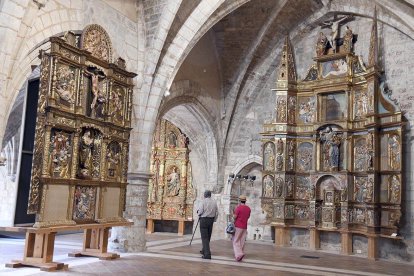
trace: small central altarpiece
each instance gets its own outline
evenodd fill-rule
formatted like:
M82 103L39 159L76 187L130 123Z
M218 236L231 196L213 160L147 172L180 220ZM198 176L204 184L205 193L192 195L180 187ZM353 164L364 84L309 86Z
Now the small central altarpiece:
M180 235L184 234L185 222L193 222L193 205L195 198L195 190L192 184L192 179L191 164L189 160L189 140L183 132L169 121L162 119L157 124L153 140L151 163L150 169L153 175L149 183L149 189L147 205L147 232L151 233L154 232L154 221L178 221L178 232Z

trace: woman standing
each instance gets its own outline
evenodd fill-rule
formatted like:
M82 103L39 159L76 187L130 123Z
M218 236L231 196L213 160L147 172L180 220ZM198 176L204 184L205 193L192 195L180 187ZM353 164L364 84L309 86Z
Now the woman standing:
M250 216L251 210L246 204L246 196L242 195L239 197L240 203L234 212L234 216L235 226L236 230L233 239L233 247L236 261L241 261L245 255L244 252L244 247L247 235L247 222Z

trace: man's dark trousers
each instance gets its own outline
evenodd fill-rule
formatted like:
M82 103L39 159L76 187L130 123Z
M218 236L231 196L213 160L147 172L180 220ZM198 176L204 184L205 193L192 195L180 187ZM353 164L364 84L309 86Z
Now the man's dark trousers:
M208 259L212 258L211 257L210 244L209 246L212 233L213 225L214 221L214 217L201 217L200 220L200 230L202 242L203 249L202 250L203 258Z

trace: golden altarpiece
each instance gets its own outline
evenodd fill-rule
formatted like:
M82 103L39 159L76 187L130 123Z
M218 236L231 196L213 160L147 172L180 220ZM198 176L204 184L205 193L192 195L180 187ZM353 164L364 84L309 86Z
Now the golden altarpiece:
M9 265L13 267L27 264L41 267L45 270L62 268L63 264L52 262L54 238L55 232L73 229L85 229L85 234L83 251L72 256L88 255L108 259L119 257L116 253L107 253L108 232L111 226L130 225L122 216L125 205L126 194L133 86L132 79L137 75L126 71L124 60L120 58L113 64L112 59L112 46L108 34L100 25L88 25L79 36L72 32L67 32L64 37L50 37L48 50L40 53L41 69L31 184L28 205L28 214L36 214L36 221L32 229L27 229L24 261Z
M264 130L262 134L263 158L262 207L268 213L267 222L275 228L275 245L289 245L290 235L290 228L304 228L310 230L310 247L316 249L320 247L320 231L332 231L340 233L342 238L342 253L352 253L352 234L359 234L368 238L368 257L375 259L377 255L376 245L378 237L397 238L401 213L402 171L402 134L403 128L402 115L395 103L381 90L380 77L381 72L378 65L377 21L375 16L371 35L368 66L365 67L361 57L353 54L353 46L358 38L347 25L343 36L331 34L329 40L321 31L316 44L316 57L304 80L297 81L293 50L288 37L284 44L275 88L276 100L275 118L272 123L264 124ZM351 15L342 18L352 19ZM330 23L339 23L339 19Z
M154 233L154 221L178 221L178 234L183 236L185 229L185 225L193 222L193 204L195 200L195 190L192 184L191 164L189 160L189 155L190 151L188 147L189 141L188 137L169 121L162 119L157 124L153 140L152 152L150 170L153 176L149 181L149 188L147 204L147 233Z

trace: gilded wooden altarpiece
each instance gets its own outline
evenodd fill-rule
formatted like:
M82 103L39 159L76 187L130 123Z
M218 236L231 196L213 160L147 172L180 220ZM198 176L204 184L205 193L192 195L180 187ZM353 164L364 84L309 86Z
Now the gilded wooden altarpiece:
M123 222L122 213L125 206L125 197L127 182L127 174L133 86L132 80L136 75L125 70L125 60L120 58L114 63L112 59L112 47L108 34L100 25L88 25L79 36L71 32L67 32L64 37L50 37L50 50L40 52L41 66L40 87L35 135L35 146L28 209L28 213L36 215L35 227L46 227L58 225L71 225L79 223Z
M182 133L180 129L167 120L162 119L157 124L153 140L151 163L150 169L153 175L149 182L149 190L147 204L147 219L152 220L173 220L183 222L193 220L193 204L196 196L192 181L191 164L189 160L189 155L190 151L188 147L189 139Z
M357 41L357 37L348 26L342 37L331 37L334 45L330 45L330 40L321 32L316 45L316 57L304 80L297 80L293 50L288 37L284 44L275 88L276 102L274 122L265 124L262 135L263 149L263 178L262 205L267 214L267 221L270 225L284 228L295 227L371 235L388 236L399 231L399 222L401 217L403 120L399 107L383 92L380 78L383 73L378 64L377 22L375 18L372 26L368 65L364 64L361 57L354 54L353 46Z

